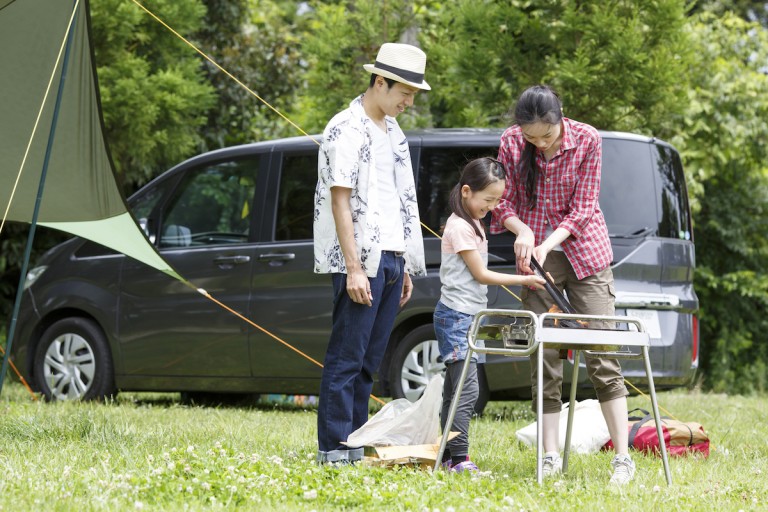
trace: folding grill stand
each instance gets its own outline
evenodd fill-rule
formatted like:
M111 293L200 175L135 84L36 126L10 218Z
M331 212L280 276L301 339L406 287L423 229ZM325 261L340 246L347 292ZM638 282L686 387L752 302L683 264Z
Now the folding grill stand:
M671 477L656 396L649 356L650 337L639 319L622 316L585 315L564 313L548 313L537 315L528 311L514 310L486 309L475 315L468 334L469 349L448 416L433 471L439 468L464 385L473 353L495 354L509 356L528 357L537 351L537 466L536 470L537 482L541 485L543 478L543 349L548 348L573 351L574 359L562 473L567 472L579 369L580 352L584 352L586 357L606 357L618 359L644 359L652 407L667 484L672 485ZM555 320L581 320L589 322L611 322L631 324L637 327L636 331L603 330L592 328L566 328L553 326ZM477 341L503 341L503 347L478 346ZM640 352L631 352L630 347L639 348ZM487 318L501 323L483 322ZM618 350L625 346L629 350Z

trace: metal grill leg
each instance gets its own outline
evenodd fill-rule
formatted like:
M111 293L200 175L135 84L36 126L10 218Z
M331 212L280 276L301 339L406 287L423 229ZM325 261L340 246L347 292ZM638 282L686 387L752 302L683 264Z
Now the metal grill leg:
M659 411L649 356L649 349L645 345L642 349L649 389L652 405L652 410L655 422L656 428L666 480L668 485L672 486L672 481L667 452L662 429L661 418Z
M537 461L536 470L537 482L541 485L543 481L543 370L544 344L540 343L537 348L537 437L537 444L536 455Z
M562 471L564 475L567 472L571 442L573 420L575 411L576 397L576 393L579 371L580 351L576 350L574 352L574 366L572 376L567 424L566 433Z

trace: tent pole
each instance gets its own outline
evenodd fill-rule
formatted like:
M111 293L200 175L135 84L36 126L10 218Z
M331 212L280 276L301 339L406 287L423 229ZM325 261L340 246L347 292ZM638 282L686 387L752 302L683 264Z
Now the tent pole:
M2 368L0 372L0 395L4 382L13 342L19 310L30 259L45 182L53 144L68 66L70 53L77 16L76 12L68 33L59 85L48 138L45 156L40 178L34 210L21 269L21 273L15 299ZM79 3L75 1L75 8Z

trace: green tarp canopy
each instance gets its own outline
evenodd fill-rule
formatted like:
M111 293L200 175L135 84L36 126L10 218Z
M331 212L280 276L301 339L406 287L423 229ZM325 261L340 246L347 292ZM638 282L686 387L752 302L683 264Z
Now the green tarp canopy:
M105 141L95 69L89 35L88 6L85 0L0 0L0 211L4 212L9 204L7 220L31 223L52 126L55 117L55 129L37 223L88 239L130 256L178 279L183 280L159 255L131 216L115 179L113 167ZM55 107L65 61L67 53L65 75L58 112ZM43 109L31 145L27 150L41 105ZM46 90L53 74L53 79L45 102Z

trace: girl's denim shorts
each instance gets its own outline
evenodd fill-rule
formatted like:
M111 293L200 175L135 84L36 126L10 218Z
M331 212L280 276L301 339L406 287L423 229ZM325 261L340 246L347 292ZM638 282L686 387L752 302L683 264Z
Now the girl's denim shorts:
M448 364L465 360L469 348L467 336L474 315L463 313L452 309L439 301L434 311L434 328L439 346L440 354L444 363ZM485 363L485 354L479 353L473 353L472 360L479 363ZM482 347L482 340L475 345Z

